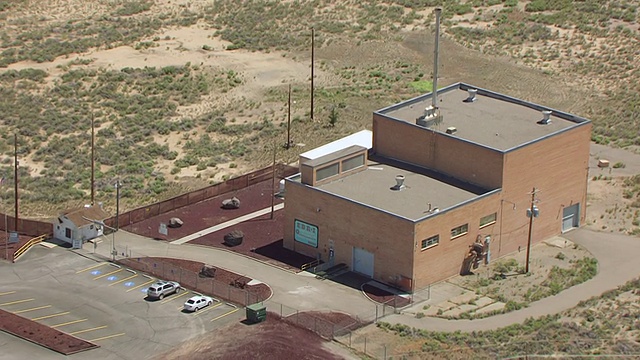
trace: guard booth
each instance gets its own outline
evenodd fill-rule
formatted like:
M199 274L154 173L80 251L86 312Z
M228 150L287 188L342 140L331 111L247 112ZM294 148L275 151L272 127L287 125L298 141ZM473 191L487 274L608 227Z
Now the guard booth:
M246 306L246 317L249 322L256 323L266 320L266 306L261 303L257 303Z

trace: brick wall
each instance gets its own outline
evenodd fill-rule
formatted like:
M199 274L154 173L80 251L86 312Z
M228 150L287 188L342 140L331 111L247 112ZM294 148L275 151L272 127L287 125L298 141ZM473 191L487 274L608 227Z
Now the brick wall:
M536 243L547 238L561 233L563 208L578 203L581 209L580 224L584 224L586 213L586 201L591 123L581 126L505 154L504 166L505 168L502 199L518 204L515 211L510 203L503 203L504 217L503 230L501 242L503 254L519 250L518 246L525 247L527 242L529 220L526 216L526 209L530 207L530 193L534 187L539 190L537 206L540 210L540 216L534 219L532 235L532 243Z
M480 228L480 218L493 213L499 213L500 207L500 193L493 193L468 204L443 213L439 213L416 224L414 251L415 260L414 261L415 289L418 290L438 281L445 279L460 273L463 261L479 234L482 239L489 234L493 240L498 235L499 229L498 222ZM421 241L435 235L439 235L439 244L422 251ZM468 224L468 233L451 239L451 229L464 224Z
M394 216L335 196L301 184L289 181L286 185L286 197L284 235L284 243L285 247L315 258L319 253L323 262L328 260L329 240L333 240L335 257L335 264L344 263L352 268L353 247L362 248L374 254L374 278L387 282L399 275L412 278L413 222L401 219ZM294 241L294 219L297 219L318 226L319 236L318 249L313 247Z
M401 121L389 119L374 113L373 120L373 150L376 154L429 168L479 186L489 189L495 189L500 187L502 179L502 152L486 148L420 127Z

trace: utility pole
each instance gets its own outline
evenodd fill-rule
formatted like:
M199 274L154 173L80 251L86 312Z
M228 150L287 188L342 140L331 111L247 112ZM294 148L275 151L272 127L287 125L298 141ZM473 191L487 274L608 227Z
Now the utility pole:
M271 199L271 213L270 218L272 219L274 218L274 214L275 186L275 177L276 159L277 147L274 143L273 157L272 170L272 178Z
M94 169L95 165L94 163L95 159L94 154L94 116L92 112L91 119L91 185L90 183L91 189L91 203L92 207L95 204L94 199L95 201L94 194Z
M19 212L18 207L19 203L18 186L18 169L19 163L17 157L17 150L18 146L17 141L17 133L14 133L14 208L14 231L18 233L18 223L19 219L18 216Z
M120 192L120 183L118 178L115 185L116 189L116 221L115 226L117 232L119 229L119 212Z
M536 199L536 195L538 190L534 187L531 193L531 200L530 207L527 212L527 215L529 218L528 237L526 255L525 273L529 273L530 253L531 244L532 240L532 234L533 218L539 216L539 210L535 205Z
M285 146L288 150L291 146L290 132L291 124L291 84L289 84L288 89L288 106L287 127L287 142Z
M313 122L314 119L314 69L315 47L315 32L313 27L311 30L311 100L310 117Z

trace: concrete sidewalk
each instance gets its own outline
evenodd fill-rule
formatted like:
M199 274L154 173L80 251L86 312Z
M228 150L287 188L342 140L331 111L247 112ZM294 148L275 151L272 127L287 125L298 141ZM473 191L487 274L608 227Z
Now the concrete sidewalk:
M389 315L382 320L394 324L402 324L417 328L435 331L445 331L450 332L458 330L467 332L471 331L490 330L522 322L531 317L535 318L546 315L558 313L576 306L579 302L602 294L638 277L640 273L640 268L638 264L638 254L640 254L640 239L624 235L596 232L583 229L577 229L562 236L586 248L598 261L598 273L593 279L565 290L554 296L543 299L533 303L528 307L520 310L481 319L469 320L450 320L433 317L427 317L419 319L412 315Z
M279 311L280 304L302 311L310 311L329 310L338 311L373 319L376 313L376 304L365 298L360 291L331 281L324 281L316 279L313 275L305 272L295 273L231 251L199 245L184 244L178 245L151 239L121 230L116 233L115 240L115 246L119 254L118 258L122 258L123 253L130 253L132 257L152 256L177 258L198 261L217 266L268 284L272 289L273 295L269 302L278 308L272 311ZM107 235L97 247L94 254L93 244L87 242L84 249L75 251L81 252L87 256L98 256L104 259L111 259L111 245L112 235Z
M270 213L272 209L269 207L254 212L228 221L208 228L202 230L198 232L170 242L172 244L183 244L193 240L212 233L229 227L254 218ZM276 211L280 210L284 208L284 203L282 203L274 206L273 210Z

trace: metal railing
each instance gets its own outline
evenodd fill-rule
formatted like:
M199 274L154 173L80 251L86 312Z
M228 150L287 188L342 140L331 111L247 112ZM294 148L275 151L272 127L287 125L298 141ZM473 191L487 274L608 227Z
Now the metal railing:
M14 252L12 262L14 262L28 250L34 245L35 245L43 241L47 238L47 237L46 233L45 235L41 235L35 238L33 238L27 241L24 245L19 248Z
M304 271L312 267L316 267L317 266L320 264L320 260L318 259L317 259L313 261L302 265L301 267L301 271Z

